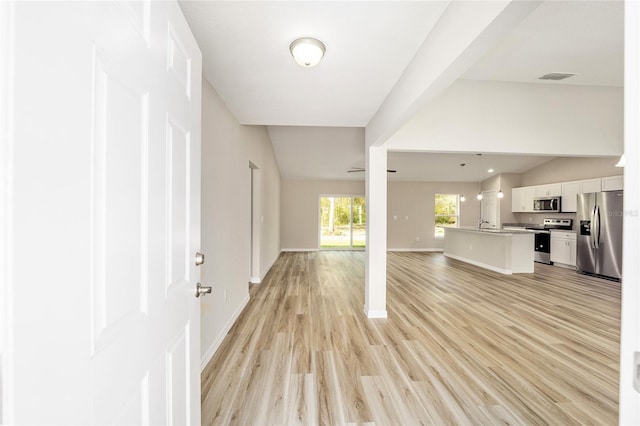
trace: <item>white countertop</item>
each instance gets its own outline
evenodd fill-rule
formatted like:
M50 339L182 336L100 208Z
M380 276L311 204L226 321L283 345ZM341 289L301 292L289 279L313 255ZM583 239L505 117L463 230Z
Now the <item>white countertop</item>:
M507 236L519 234L530 234L530 231L518 230L497 229L493 228L480 229L476 227L468 226L463 226L458 228L445 228L445 232L451 230L479 233L486 234L502 236Z

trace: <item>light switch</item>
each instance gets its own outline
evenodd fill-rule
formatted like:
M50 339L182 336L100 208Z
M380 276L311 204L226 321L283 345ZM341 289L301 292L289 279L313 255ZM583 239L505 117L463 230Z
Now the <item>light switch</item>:
M394 220L397 220L398 218L397 214L396 216L395 214L393 217Z
M408 220L409 218L409 216L405 216L405 220Z

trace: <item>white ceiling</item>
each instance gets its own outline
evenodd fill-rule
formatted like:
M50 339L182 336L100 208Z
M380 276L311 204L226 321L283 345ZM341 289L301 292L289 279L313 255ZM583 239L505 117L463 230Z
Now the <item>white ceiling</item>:
M180 5L203 53L203 73L241 124L267 124L281 173L284 178L313 179L364 179L364 173L345 173L349 168L364 166L364 128L379 108L447 6L449 2L421 1L335 1L246 2L242 1L181 1ZM478 62L463 74L462 78L547 84L567 84L621 86L623 79L623 1L547 1L542 3ZM389 166L400 171L389 180L427 180L474 181L480 178L470 170L453 167L469 158L469 154L441 154L389 153ZM288 50L290 42L301 36L316 36L328 46L326 56L317 68L305 69L295 64ZM525 171L551 158L547 157L483 156L483 162L495 157L496 170L507 172ZM573 72L579 75L563 81L540 81L537 77L550 72Z
M182 1L180 5L203 54L203 73L241 124L364 127L377 110L447 6L448 1L322 1L256 2L234 1ZM289 44L299 37L314 37L326 44L326 53L321 63L313 68L302 68L295 63L289 52Z
M479 156L475 153L466 154L452 153L436 153L422 152L418 153L398 152L388 152L388 168L397 170L397 173L388 175L390 181L469 182L482 181L500 173L522 173L549 161L555 157L511 155L483 154ZM494 172L488 172L491 168Z
M467 79L488 80L549 84L591 85L598 86L623 86L624 1L546 1L537 8L509 35L503 38L501 42L481 60L462 76ZM553 72L577 73L576 76L560 81L551 81L539 80L540 76Z

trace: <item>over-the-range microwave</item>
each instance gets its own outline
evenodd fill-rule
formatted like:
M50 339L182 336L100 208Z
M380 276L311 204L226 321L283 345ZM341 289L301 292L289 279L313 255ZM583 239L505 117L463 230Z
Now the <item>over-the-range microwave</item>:
M545 197L535 198L534 201L533 209L536 213L538 211L543 212L560 212L561 204L561 197L557 196L558 197Z

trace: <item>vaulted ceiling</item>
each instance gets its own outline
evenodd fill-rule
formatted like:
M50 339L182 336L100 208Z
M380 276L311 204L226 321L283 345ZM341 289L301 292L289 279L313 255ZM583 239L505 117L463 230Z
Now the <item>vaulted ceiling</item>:
M203 73L241 124L267 124L282 175L286 178L343 179L364 179L363 174L345 174L350 167L364 166L364 129L386 101L419 51L451 4L447 1L316 1L277 2L273 1L184 1L180 4L203 53ZM547 1L531 3L530 12L507 31L475 62L460 72L459 78L541 84L623 86L623 1ZM402 168L404 177L421 180L432 180L436 164L445 162L462 163L470 154L428 154L389 153L389 166ZM325 57L318 67L307 69L297 66L289 54L289 43L301 36L311 36L322 40L328 48ZM494 161L503 165L503 171L524 171L549 159L530 156L503 158L497 156ZM570 72L578 75L564 81L542 81L537 77L550 72ZM445 168L439 172L440 180L462 180L460 170ZM479 176L469 176L469 180L477 180ZM402 179L400 173L391 179Z

